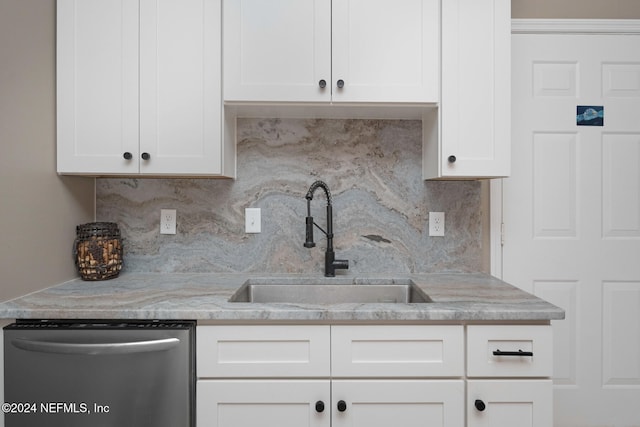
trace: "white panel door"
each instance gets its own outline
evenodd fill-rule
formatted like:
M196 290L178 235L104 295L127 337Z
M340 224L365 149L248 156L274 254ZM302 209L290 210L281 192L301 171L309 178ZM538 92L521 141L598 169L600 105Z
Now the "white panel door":
M638 403L640 399L640 119L640 35L531 35L513 35L513 117L512 176L503 183L504 224L503 279L554 303L566 309L566 320L553 322L554 342L555 425L568 427L611 426L636 426L640 421ZM604 126L577 126L577 105L604 107Z
M238 101L329 102L331 98L331 0L225 0L224 5L223 35L224 50L224 101ZM324 80L325 88L319 82Z
M332 76L331 87L334 102L439 102L440 0L333 0L332 7ZM344 85L341 89L337 81L342 81Z
M138 1L70 0L58 0L57 8L57 173L138 173L138 161L125 159L125 153L130 153L132 159L138 159Z
M140 0L140 172L144 174L178 174L187 175L222 174L221 47L221 0Z

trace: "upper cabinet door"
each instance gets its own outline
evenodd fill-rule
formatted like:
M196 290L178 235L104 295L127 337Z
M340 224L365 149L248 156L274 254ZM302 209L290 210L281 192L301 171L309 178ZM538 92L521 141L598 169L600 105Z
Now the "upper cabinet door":
M224 100L231 102L327 102L436 103L439 97L440 0L329 0L226 0L224 10Z
M510 90L510 34L511 28L509 0L443 0L442 25L442 69L441 136L441 150L439 154L440 173L442 177L500 177L510 175Z
M57 118L58 124L57 147L59 173L98 175L134 175L139 174L189 176L234 176L234 144L222 138L221 53L221 0L60 0L57 4Z
M225 0L223 25L224 61L224 100L258 102L278 101L287 102L328 102L331 95L331 0Z
M436 103L439 99L440 15L440 0L333 0L332 17L332 39L333 71L331 84L334 102Z
M213 175L222 173L221 86L221 0L140 0L140 172L144 174Z
M138 1L70 0L57 0L57 173L74 173L97 174L108 170L114 173L138 173L138 162L125 159L125 153L129 153L132 160L138 158Z

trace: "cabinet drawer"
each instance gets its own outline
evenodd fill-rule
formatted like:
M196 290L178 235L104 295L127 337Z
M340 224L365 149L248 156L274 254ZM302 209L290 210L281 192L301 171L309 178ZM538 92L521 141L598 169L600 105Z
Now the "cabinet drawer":
M472 377L548 377L552 375L553 354L552 349L552 326L523 326L473 325L467 327L467 346L468 350L467 367L467 376Z
M232 377L243 378L288 377L328 377L330 373L330 326L200 326L196 330L197 377L226 378Z
M448 326L418 326L414 325L334 326L331 333L332 357L332 377L455 377L463 375L464 365L464 346L463 327L454 325Z

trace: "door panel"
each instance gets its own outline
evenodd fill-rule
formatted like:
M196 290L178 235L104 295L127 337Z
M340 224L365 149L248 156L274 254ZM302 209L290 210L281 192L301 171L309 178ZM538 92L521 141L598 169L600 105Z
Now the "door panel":
M332 0L332 80L333 102L439 102L440 1L434 0ZM344 80L344 88L340 89L335 85L338 79Z
M140 172L144 174L222 174L221 145L221 36L220 32L221 0L140 0L140 152L150 153L150 160L140 160Z
M240 427L253 426L276 427L329 427L331 418L330 397L330 380L198 380L197 385L197 427ZM325 408L321 411L316 410L316 402L323 402Z
M232 0L224 2L223 37L225 58L224 63L224 101L271 101L294 102L316 101L329 102L331 98L331 0ZM325 89L318 86L321 79L327 83Z
M554 330L555 425L575 427L638 425L636 402L640 401L640 240L640 121L636 118L640 107L640 35L533 35L517 34L512 37L513 80L512 125L512 177L503 181L503 220L504 224L503 279L566 309L566 320L552 322ZM577 105L604 106L604 126L577 126Z
M510 2L503 0L451 0L442 2L442 72L441 81L442 101L440 106L441 126L440 175L448 177L489 177L510 176L510 128L508 124L511 113L510 106ZM454 163L447 160L452 154L458 159Z
M405 380L333 380L332 385L332 427L385 427L392 426L415 427L429 426L438 427L462 427L464 423L464 382L460 380ZM340 401L346 403L342 411L337 409Z
M548 427L552 426L551 399L551 381L545 380L468 380L467 401L468 427ZM483 406L478 405L478 401L482 402Z
M138 1L109 2L90 0L58 0L57 8L57 172L62 173L138 173ZM122 156L126 152L131 153L134 161L128 161Z

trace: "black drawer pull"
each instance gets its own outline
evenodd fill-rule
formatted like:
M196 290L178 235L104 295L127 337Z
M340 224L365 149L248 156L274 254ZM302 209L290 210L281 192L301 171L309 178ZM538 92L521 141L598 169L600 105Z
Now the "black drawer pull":
M533 352L519 350L517 351L502 351L498 349L494 351L493 350L493 355L496 356L524 356L533 357Z

